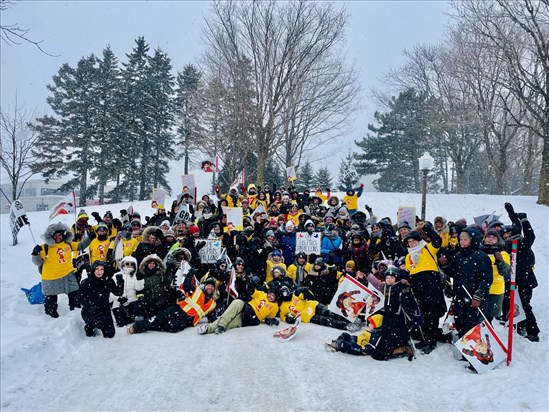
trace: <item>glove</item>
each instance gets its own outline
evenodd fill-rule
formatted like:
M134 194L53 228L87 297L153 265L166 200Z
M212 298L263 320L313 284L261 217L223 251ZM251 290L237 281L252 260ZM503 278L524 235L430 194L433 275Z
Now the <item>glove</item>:
M145 216L145 220L147 224L148 224L151 218L149 217L151 216Z
M98 212L96 211L94 212L91 213L91 214L96 220L100 220L101 218Z
M326 191L327 192L331 192L331 189L327 188Z
M120 219L116 218L115 217L112 221L113 226L119 231L120 231L122 227L122 223Z
M90 231L89 233L88 231L88 238L91 240L95 239L97 235L96 234L94 231Z
M119 297L118 300L118 302L122 305L126 304L128 301L129 300L125 297Z
M123 276L120 272L118 275L117 273L115 277L116 279L116 283L119 285L124 282L123 277Z
M367 212L372 212L372 208L368 205L365 205L365 210L369 211Z
M141 271L137 271L136 275L136 279L138 280L142 280L144 279L144 275Z
M266 324L270 326L278 326L279 324L279 320L275 318L266 318L265 321Z
M126 209L122 209L121 211L120 209L120 214L121 216L125 216L127 215L127 211Z
M292 315L288 314L286 317L286 323L291 324L295 324L296 320L296 318Z
M206 241L204 240L200 240L196 242L196 247L198 250L204 247L206 243Z
M364 184L361 183L360 186L360 188L364 188Z
M31 255L37 256L42 250L42 246L40 245L36 245L33 249Z
M215 185L214 187L214 191L217 192L219 192L220 188L219 185Z
M527 214L525 213L516 213L516 217L521 221L523 221L527 220Z
M511 203L505 203L504 206L510 218L511 217L515 215L515 213L514 209Z

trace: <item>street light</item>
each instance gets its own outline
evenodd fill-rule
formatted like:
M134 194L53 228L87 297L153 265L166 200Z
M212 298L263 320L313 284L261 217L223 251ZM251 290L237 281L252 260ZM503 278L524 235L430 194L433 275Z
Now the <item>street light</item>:
M421 219L425 222L426 199L427 187L427 181L429 172L433 169L434 159L430 156L428 152L425 152L419 159L419 167L423 175L422 184L422 200Z

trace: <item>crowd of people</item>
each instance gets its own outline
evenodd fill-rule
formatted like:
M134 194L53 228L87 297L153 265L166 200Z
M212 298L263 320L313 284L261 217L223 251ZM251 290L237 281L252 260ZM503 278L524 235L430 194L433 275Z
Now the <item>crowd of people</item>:
M347 190L342 199L318 188L313 192L249 184L222 194L217 186L215 199L206 194L196 204L188 192L174 201L169 211L159 206L154 216L142 218L139 213L122 210L116 219L111 212L91 214L96 222L92 225L85 210L80 211L72 228L60 223L50 224L44 235L45 243L34 247L31 260L40 268L46 315L57 318L57 295L68 293L70 311L80 307L86 336L95 336L99 329L104 337L115 336L115 323L133 335L151 330L177 332L196 325L198 334L219 333L235 328L266 324L279 326L279 319L293 325L297 319L342 330L342 334L329 345L332 350L384 360L401 356L412 359L417 349L428 355L450 336L441 333L440 320L450 309L454 316L456 336L462 336L485 318L490 322L505 321L509 310L511 240L517 239L516 285L527 318L517 325L518 333L533 342L539 342L539 330L530 302L537 283L534 271L535 258L532 250L535 234L525 213L515 212L511 203L504 204L512 225L495 220L486 227L468 223L462 218L453 222L440 215L431 221L393 222L390 217L377 218L367 204L364 212L357 208L362 186ZM346 275L385 295L384 308L372 315L359 312L354 322L327 309ZM207 238L220 240L224 251L216 263L210 264L201 261L200 251ZM296 238L298 231L307 236L322 236L319 253L296 252ZM227 207L242 207L243 229L239 230L227 223Z

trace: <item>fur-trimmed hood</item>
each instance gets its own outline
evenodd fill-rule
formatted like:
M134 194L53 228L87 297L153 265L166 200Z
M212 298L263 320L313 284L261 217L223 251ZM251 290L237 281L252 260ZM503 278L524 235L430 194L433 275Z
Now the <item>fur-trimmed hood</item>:
M63 241L67 243L72 242L74 236L72 232L68 226L62 223L55 223L48 226L43 236L45 242L50 246L54 246L55 242L53 238L54 233L59 232L63 232Z
M161 272L165 272L166 268L166 266L160 257L156 254L152 254L145 257L139 266L139 271L143 274L145 270L149 261L153 260L157 262L158 267L160 268Z
M143 242L148 243L150 234L155 234L155 232L160 228L157 226L148 226L143 230L142 235Z
M179 265L183 259L187 261L191 260L192 256L191 252L187 249L185 248L179 247L169 252L165 259L166 265L174 264Z

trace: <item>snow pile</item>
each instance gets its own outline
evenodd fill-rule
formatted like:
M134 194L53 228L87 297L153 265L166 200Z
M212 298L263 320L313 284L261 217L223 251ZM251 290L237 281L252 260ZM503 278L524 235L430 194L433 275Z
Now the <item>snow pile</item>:
M504 223L510 223L503 206L509 199L517 211L526 212L535 230L536 274L540 285L534 292L532 303L541 331L539 344L516 336L511 367L503 365L483 375L472 375L463 370L464 363L454 360L450 345L441 343L431 355L420 355L412 363L403 358L386 362L324 351L324 343L336 338L341 331L304 323L295 338L289 343L277 343L271 335L285 325L274 328L264 325L233 330L221 335L198 336L193 328L177 334L153 332L131 336L127 335L124 328L118 328L113 339L85 338L79 310L69 312L66 295L60 296L58 320L45 316L42 305L29 305L20 287L30 288L39 281L39 274L29 258L34 243L28 227L21 229L18 246L12 246L8 214L1 217L1 410L339 410L464 410L473 411L548 410L548 219L548 209L535 203L536 198L472 195L427 195L427 216L432 220L437 214L454 221L464 216L470 224L475 216L496 212ZM421 198L420 194L364 193L360 200L360 210L367 202L379 219L387 215L395 221L397 206L416 206L419 214ZM48 224L48 212L28 213L36 241L42 243L41 235ZM129 203L87 208L89 214L95 209L101 214L110 209L116 217ZM153 214L148 202L136 202L133 207L143 216ZM506 331L498 324L495 328L506 343ZM61 218L65 223L72 224L74 216Z

